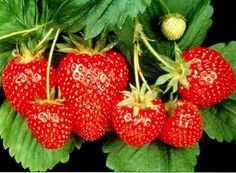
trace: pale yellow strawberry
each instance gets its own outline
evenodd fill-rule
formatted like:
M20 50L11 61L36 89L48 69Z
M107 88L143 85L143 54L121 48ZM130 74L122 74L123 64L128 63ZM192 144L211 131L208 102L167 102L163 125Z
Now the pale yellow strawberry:
M169 40L174 41L180 39L183 35L186 29L186 21L184 17L182 15L174 13L172 13L163 17L161 25L161 30L164 36Z

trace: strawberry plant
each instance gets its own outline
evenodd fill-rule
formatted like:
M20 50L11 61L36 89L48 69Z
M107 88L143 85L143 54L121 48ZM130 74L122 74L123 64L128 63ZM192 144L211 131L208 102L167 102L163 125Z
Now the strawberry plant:
M91 167L97 164L103 165L105 171L197 171L198 160L204 153L201 147L203 142L210 139L218 143L227 142L233 143L236 139L236 65L235 61L236 49L236 42L207 44L208 32L214 22L212 1L208 0L137 0L33 0L0 0L0 133L1 143L6 154L0 158L7 157L23 171L39 171L58 170L64 166L65 171L71 171L71 163L77 164L76 171L82 170L86 160ZM97 159L93 156L98 152L104 160L91 163L90 159ZM14 171L9 166L8 171Z

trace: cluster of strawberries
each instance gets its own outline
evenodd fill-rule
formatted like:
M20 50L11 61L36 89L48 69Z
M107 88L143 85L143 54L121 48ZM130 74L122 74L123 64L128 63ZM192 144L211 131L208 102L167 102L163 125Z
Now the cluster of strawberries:
M17 55L13 58L5 68L2 75L4 92L9 102L15 110L25 117L30 130L41 144L48 149L55 149L63 146L68 140L72 132L76 134L87 141L92 141L99 138L109 131L114 130L124 141L133 146L140 146L149 143L157 138L170 145L177 147L187 147L193 145L198 142L202 134L203 128L203 124L201 116L197 106L201 106L205 107L220 102L234 92L236 88L236 79L234 71L228 62L217 52L208 48L192 48L183 53L184 62L191 62L189 68L191 72L187 77L189 85L185 86L180 83L178 87L178 93L183 98L171 104L164 104L160 98L153 98L148 96L149 93L141 93L141 100L135 100L135 90L134 88L129 98L127 93L121 94L121 92L127 88L129 77L128 65L124 57L118 52L111 50L102 54L98 54L91 52L70 52L63 58L57 70L51 64L49 76L50 80L48 85L52 91L57 85L63 99L48 99L46 91L46 78L47 60L42 57L28 57ZM131 104L119 104L128 99Z
M84 53L78 54L72 52L67 54L60 63L57 71L51 64L49 76L50 82L49 86L51 91L57 84L63 99L48 99L46 91L46 81L47 61L45 58L36 56L28 57L17 55L11 60L5 68L2 75L4 91L8 101L16 111L26 118L28 126L41 145L49 149L55 149L63 146L68 140L72 132L74 132L85 140L90 141L96 140L104 134L112 129L111 121L110 121L112 101L117 94L126 88L129 78L129 74L127 64L122 55L114 51L109 51L102 55L92 55Z
M135 89L129 94L124 93L126 95L119 100L126 100L125 104L118 104L113 111L113 126L121 138L131 145L138 146L149 143L155 139L158 138L166 144L176 147L189 147L197 143L201 138L203 131L203 123L202 118L197 106L202 107L207 107L218 103L230 96L236 89L236 76L230 64L216 51L210 48L197 47L187 50L181 54L182 60L173 63L174 65L170 72L172 78L167 78L170 85L177 78L178 86L177 90L180 97L183 98L173 101L173 100L164 105L160 98L152 98L149 93L141 93L140 96L141 101L134 101L133 107L129 108L127 106L134 100L132 96L137 92ZM133 110L136 106L140 108L137 115Z

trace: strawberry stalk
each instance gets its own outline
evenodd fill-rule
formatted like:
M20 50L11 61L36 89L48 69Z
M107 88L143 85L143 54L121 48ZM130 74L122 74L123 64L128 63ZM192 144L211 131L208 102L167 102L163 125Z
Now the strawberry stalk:
M139 54L143 53L141 51L141 50L139 42L139 36L138 34L140 30L140 26L142 26L138 24L139 22L137 17L135 20L135 24L134 41L134 62L135 74L135 78L137 78L136 82L137 81L139 83L139 77L141 78L142 82L146 84L147 88L150 91L151 90L149 86L148 87L147 82L143 74L142 75L142 71L139 63ZM136 87L140 88L140 84L136 84L137 85Z
M159 1L165 12L165 13L169 14L170 12L169 8L167 6L163 1L164 0L159 0Z
M138 93L139 95L140 93L140 84L139 77L141 78L142 82L146 84L148 90L151 90L147 83L147 82L144 76L143 76L139 62L139 54L141 54L141 50L139 42L139 38L137 34L140 29L140 25L137 23L139 23L137 18L135 22L134 42L134 70L136 86ZM139 97L138 95L137 97Z
M139 32L139 35L144 44L153 55L157 60L161 62L164 66L171 70L175 70L175 69L172 63L169 62L167 62L171 60L168 60L168 61L164 58L153 48L149 42L147 37L143 32L141 29ZM137 24L141 25L140 29L141 28L142 30L142 26L140 23Z
M173 65L173 61L172 63L171 60L168 60L162 56L153 48L149 42L148 38L147 37L143 31L143 27L139 21L140 20L136 19L135 24L135 28L136 28L134 32L135 32L135 39L137 40L141 39L144 44L148 49L154 56L158 61L159 61L166 67L170 70L174 70L175 69Z
M159 77L154 85L158 86L165 83L165 82L169 81L169 82L166 89L164 93L168 91L169 89L173 87L173 93L175 93L176 92L178 87L178 83L182 84L183 86L187 87L189 86L189 82L187 80L187 76L192 72L189 68L191 64L191 60L190 62L184 62L181 50L179 49L177 44L175 44L175 61L172 60L165 56L160 54L153 48L144 32L143 33L143 28L139 21L137 20L135 25L137 26L138 30L135 30L135 35L136 39L141 39L144 44L147 48L158 61L163 65L160 67L168 73Z
M49 23L45 23L47 24L38 25L32 28L18 31L7 34L0 37L0 41L1 40L17 35L22 34L28 34L37 30L47 25Z
M51 28L44 38L38 43L35 49L37 51L39 48L40 50L43 45L47 40L49 36L50 36L54 29L52 28Z
M140 91L140 86L139 77L138 68L139 64L138 55L138 43L135 43L134 46L134 71L135 79L136 87L138 91L139 93Z
M47 99L49 102L50 98L50 68L52 60L53 52L55 48L56 42L58 38L60 30L61 29L58 29L55 35L50 51L48 61L47 67L46 82L46 87Z
M142 82L146 84L147 85L147 89L150 90L151 90L150 88L147 84L147 82L143 74L142 75L142 71L139 63L139 55L141 52L140 46L139 42L135 43L134 44L134 64L135 78L136 86L139 92L140 90L140 84L139 77L141 78Z

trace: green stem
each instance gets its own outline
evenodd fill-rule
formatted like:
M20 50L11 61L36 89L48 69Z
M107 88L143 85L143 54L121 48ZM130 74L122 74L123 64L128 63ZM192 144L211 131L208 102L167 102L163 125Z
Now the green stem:
M137 43L135 43L134 46L134 71L135 79L136 87L138 91L139 93L140 91L140 86L139 77L138 68L139 64L138 55L139 44Z
M138 57L140 51L139 38L140 40L139 35L139 34L142 30L142 25L140 23L138 18L135 19L135 24L134 39L134 44L135 42L134 46L137 46L133 49L137 49L134 52L136 51L137 55L136 56ZM145 78L142 73L138 58L137 57L136 66L137 73L136 75L138 76L139 75L142 81L142 82L147 84L147 82ZM147 85L148 90L151 90L149 86ZM137 78L139 77L135 77ZM140 86L139 87L140 89Z
M54 29L52 28L51 28L44 38L38 43L35 49L36 50L40 48L46 41L51 34Z
M2 40L9 37L21 34L27 34L31 32L35 31L44 26L46 25L44 23L43 25L39 25L33 28L29 29L27 29L23 30L10 33L6 35L1 36L0 39L1 40Z
M171 12L167 6L163 1L164 0L159 0L161 5L163 8L166 14L172 13Z
M47 100L50 100L50 68L52 59L53 53L56 43L57 39L59 35L60 29L57 30L57 31L51 47L49 55L47 67L46 82L46 86Z
M148 49L154 56L154 57L164 65L171 70L175 70L175 68L168 62L163 58L162 58L160 54L156 52L156 51L151 45L146 37L142 32L140 35L140 36L143 42Z
M140 66L139 66L138 70L140 78L141 78L142 82L147 84L147 88L150 92L151 90L151 89L148 84L145 78L142 73Z

